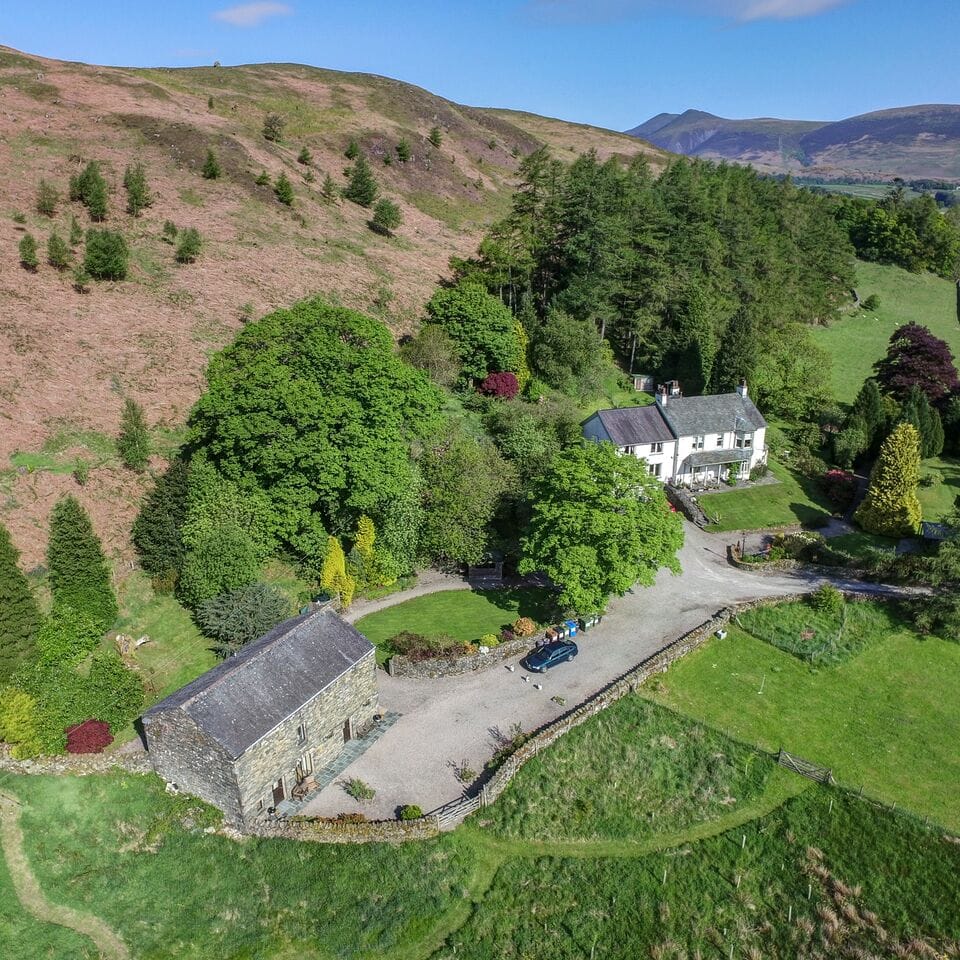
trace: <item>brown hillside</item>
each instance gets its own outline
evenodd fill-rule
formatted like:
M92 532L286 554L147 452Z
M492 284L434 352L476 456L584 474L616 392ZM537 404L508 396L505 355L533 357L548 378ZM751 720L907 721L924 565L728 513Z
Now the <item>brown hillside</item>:
M249 317L317 292L380 316L398 332L410 328L452 255L472 251L487 224L505 211L519 158L545 142L567 155L595 147L602 153L644 153L659 167L666 154L609 131L460 106L405 83L374 76L338 73L296 65L140 70L99 67L41 59L0 47L0 168L5 170L0 228L0 510L29 566L42 560L47 518L57 496L70 489L86 503L113 554L125 557L128 527L144 482L119 467L111 446L125 395L143 403L159 440L171 445L200 389L205 361ZM33 274L18 266L17 244L26 229L36 237L42 255L52 229L66 238L73 213L85 229L91 225L84 207L66 200L69 177L91 158L100 161L111 191L107 227L122 231L132 248L130 278L118 283L98 283L82 295L46 262ZM347 202L327 203L318 193L326 172L343 185L346 145L355 137L372 163L383 192L399 201L405 221L392 240L368 230L369 212ZM122 177L127 164L140 160L147 168L154 204L136 220L126 214ZM194 265L179 266L160 234L165 220L202 232L204 253ZM292 210L277 202L270 187L253 183L263 168L273 177L286 170L297 193ZM52 220L35 212L36 191L41 177L55 185L63 197ZM260 131L267 111L280 113L287 121L282 144L268 143ZM225 174L217 181L204 180L198 172L209 147L217 152ZM93 466L82 488L70 475L78 457ZM311 184L296 156L304 145L313 153ZM402 137L412 145L411 161L399 164L394 150ZM434 125L444 132L437 150L425 139ZM23 226L13 221L15 211L27 215Z

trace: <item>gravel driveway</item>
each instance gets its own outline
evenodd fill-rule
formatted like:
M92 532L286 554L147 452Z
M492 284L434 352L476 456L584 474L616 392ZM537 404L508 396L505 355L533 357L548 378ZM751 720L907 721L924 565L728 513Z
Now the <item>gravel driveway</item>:
M375 800L358 804L344 792L342 783L332 783L306 805L304 814L331 816L346 811L359 811L374 819L394 817L397 805L412 803L427 812L460 795L461 787L454 775L454 766L464 762L478 772L492 755L496 730L507 732L514 723L529 731L551 720L730 603L809 590L827 579L806 573L754 574L737 570L726 562L726 546L738 535L710 535L685 522L685 543L680 555L683 572L678 577L662 570L652 588L640 588L612 602L602 624L580 637L580 656L540 676L528 676L516 660L467 675L433 680L403 679L378 673L382 709L402 714L393 727L349 768L345 776L360 778L377 790ZM870 590L877 588L854 581L831 580L838 586ZM554 694L566 699L565 707L550 701Z

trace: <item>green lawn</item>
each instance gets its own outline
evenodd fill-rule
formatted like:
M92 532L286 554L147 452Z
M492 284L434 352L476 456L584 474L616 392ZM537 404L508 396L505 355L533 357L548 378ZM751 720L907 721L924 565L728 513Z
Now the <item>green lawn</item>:
M845 662L819 670L732 625L725 640L715 640L674 665L664 677L643 687L645 694L699 721L711 724L741 740L774 751L781 747L833 769L838 782L857 788L862 784L868 793L933 818L953 830L960 829L960 805L956 802L960 777L960 644L920 636L893 622L886 637Z
M888 552L894 551L899 541L897 539L858 531L829 538L827 542L829 546L847 553L856 560L870 560L873 551L880 550Z
M861 310L826 327L817 327L812 331L815 341L832 355L833 393L841 402L852 402L867 377L872 376L872 364L885 354L890 335L900 325L912 321L925 325L936 335L949 343L956 358L960 356L960 324L957 319L955 287L951 282L928 273L913 274L896 267L859 262L857 266L857 290L863 299L874 293L880 298L880 308L874 312Z
M831 505L815 482L792 471L771 459L770 470L782 482L743 489L732 489L726 492L706 494L698 499L707 516L719 518L718 522L710 524L706 529L713 531L761 529L798 523L811 524L831 512Z
M392 654L386 641L398 633L406 631L431 636L446 634L458 640L475 641L485 634L498 632L521 616L529 617L540 623L549 623L556 615L551 592L540 589L503 589L499 590L460 590L441 592L412 599L361 618L355 625L377 648L378 660L383 661Z
M955 512L957 501L960 496L960 459L943 457L924 461L921 467L921 476L934 476L935 482L930 486L919 486L918 491L924 520L931 521L943 520Z

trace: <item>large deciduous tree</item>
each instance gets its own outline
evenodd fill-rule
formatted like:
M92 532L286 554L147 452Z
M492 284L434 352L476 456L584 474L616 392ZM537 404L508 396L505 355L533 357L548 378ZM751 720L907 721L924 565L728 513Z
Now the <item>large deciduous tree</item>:
M117 605L111 582L109 569L99 540L94 532L88 515L75 497L69 495L62 498L55 506L51 520L47 556L50 586L55 606L69 608L78 614L88 617L101 633L109 629L118 614Z
M899 327L891 336L886 356L874 364L877 379L882 389L900 399L905 398L912 387L919 387L932 403L937 403L952 393L960 390L960 381L949 346L942 340L935 336L924 326L912 322Z
M5 526L0 523L0 687L4 684L20 665L31 658L35 651L35 636L42 623L41 615L26 578L18 566L19 555Z
M917 494L920 459L920 434L911 423L901 423L883 443L872 473L866 497L855 513L855 521L868 532L897 537L915 534L919 527L922 514Z
M259 493L266 505L271 534L320 565L328 533L343 534L353 529L361 513L379 523L414 481L410 450L417 438L431 434L441 408L441 395L426 376L397 357L390 332L380 321L313 298L248 324L233 343L212 359L208 373L208 388L197 404L190 420L190 449L203 452L209 463L245 497Z
M670 510L662 484L648 473L646 463L634 457L620 455L612 444L587 444L562 451L531 485L530 501L531 519L527 533L522 539L521 573L544 571L560 589L560 604L567 609L583 613L602 611L611 594L621 596L635 584L650 585L661 566L679 573L677 554L684 540L680 517Z
M501 301L491 295L481 285L462 281L456 287L439 289L426 306L430 322L441 326L455 344L461 364L462 377L481 381L491 372L514 372L520 367L519 345L513 316Z

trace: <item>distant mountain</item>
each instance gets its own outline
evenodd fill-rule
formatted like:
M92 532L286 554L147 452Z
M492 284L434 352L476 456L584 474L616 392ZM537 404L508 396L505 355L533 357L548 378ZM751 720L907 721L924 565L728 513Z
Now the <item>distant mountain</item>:
M768 118L738 120L723 118L702 111L688 110L681 114L662 113L626 132L675 153L750 164L765 172L788 172L817 176L889 179L895 175L910 178L939 178L960 180L960 104L937 104L912 106L878 111L835 122L787 120Z

